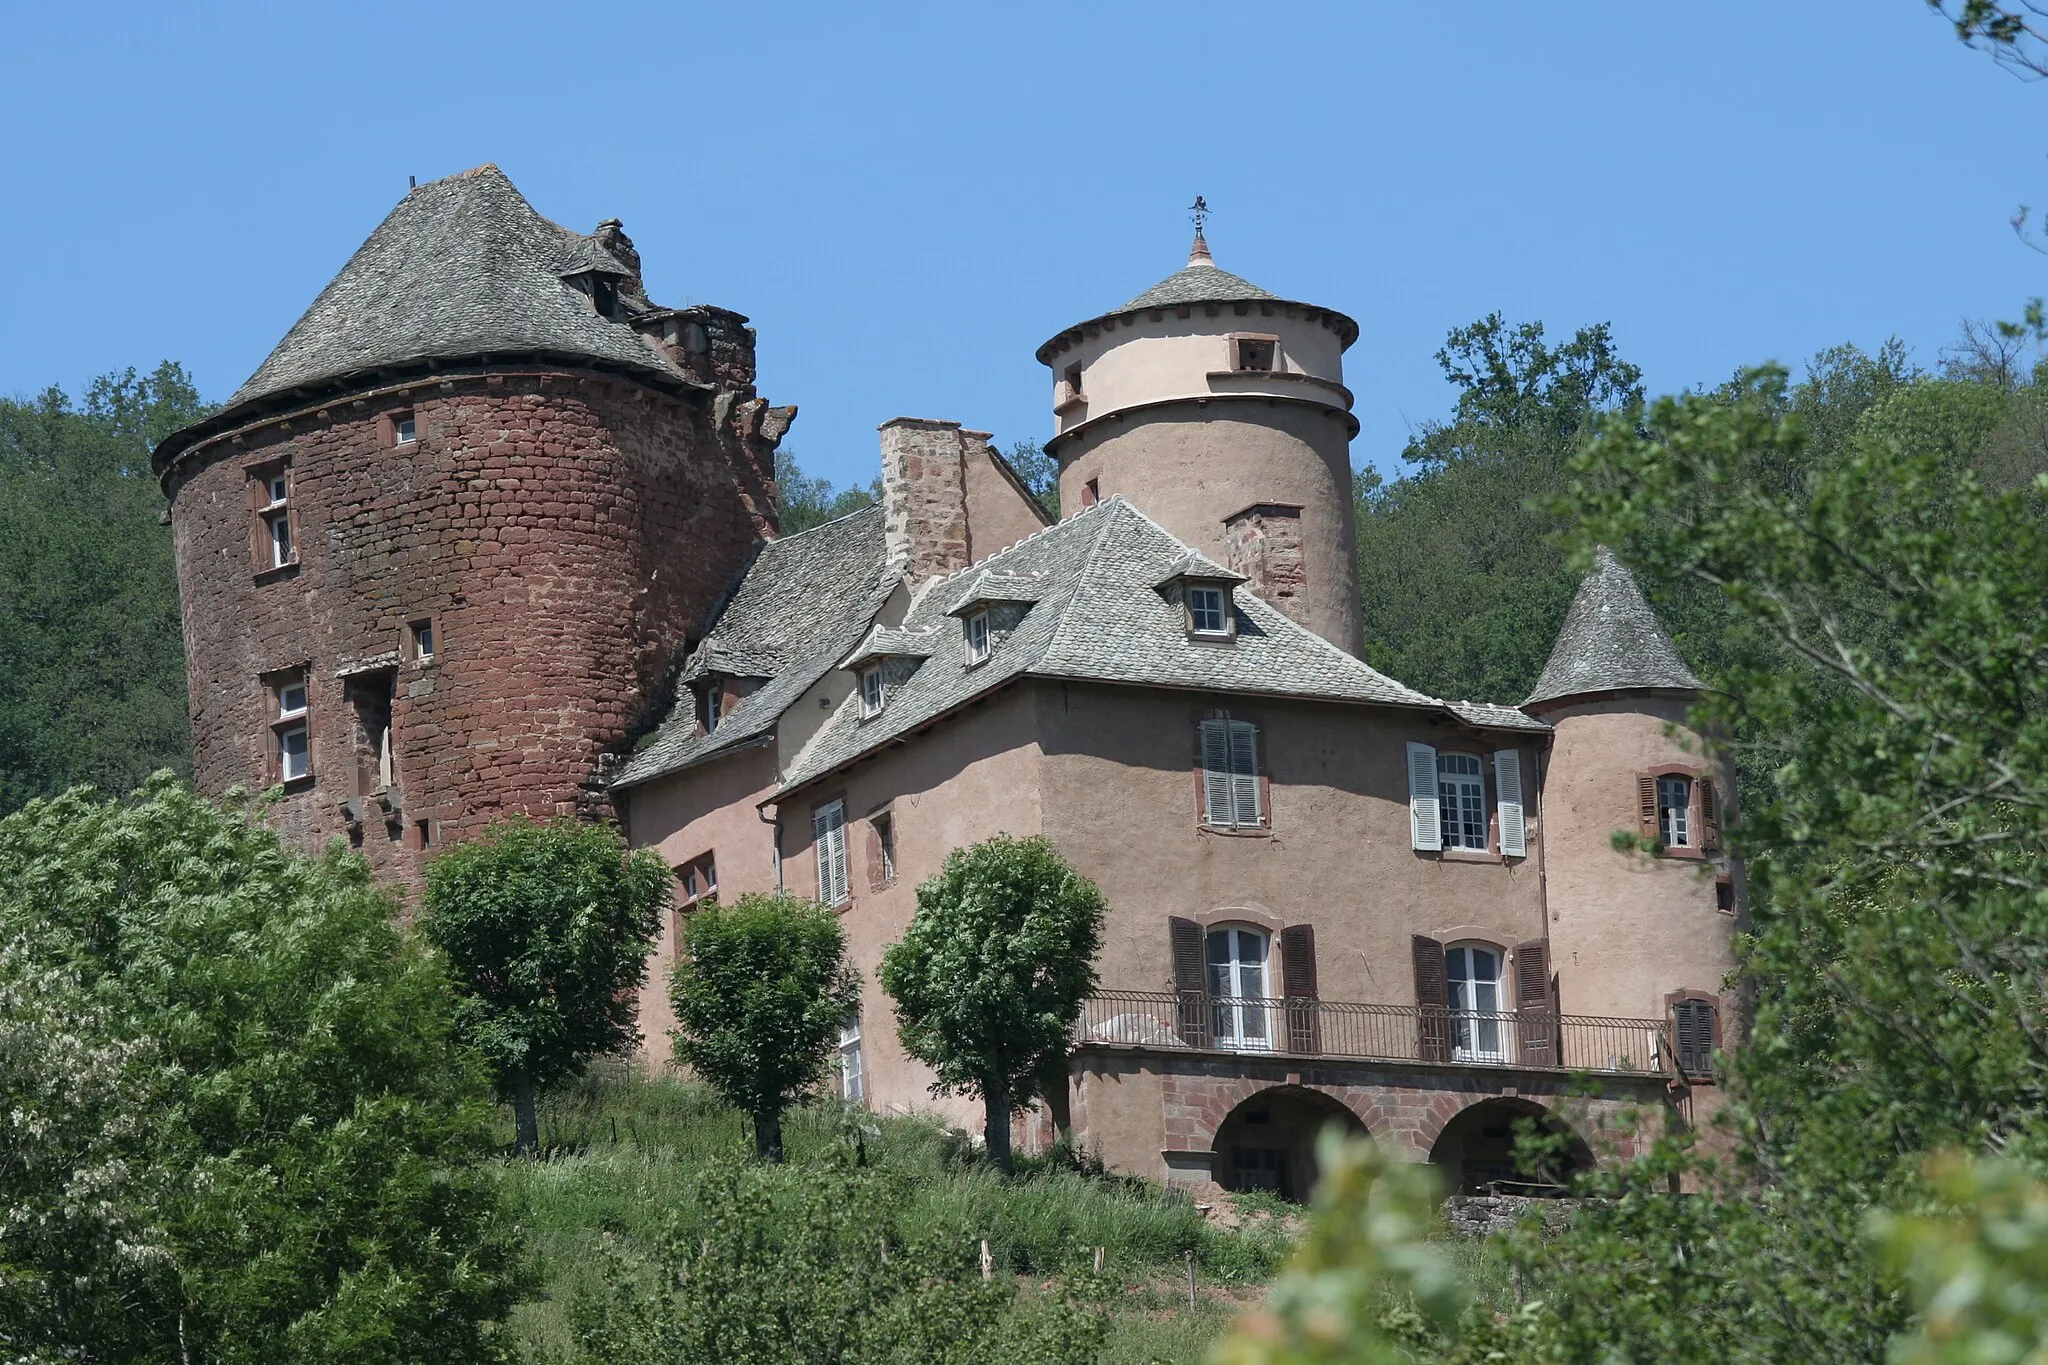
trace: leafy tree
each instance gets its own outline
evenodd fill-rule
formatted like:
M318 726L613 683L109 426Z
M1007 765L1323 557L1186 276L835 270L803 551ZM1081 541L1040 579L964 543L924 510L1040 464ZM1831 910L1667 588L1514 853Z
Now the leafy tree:
M491 1324L504 1319L523 1286L517 1240L487 1168L488 1117L482 1068L454 1039L453 1001L439 960L393 926L394 906L355 857L289 854L255 817L204 803L161 773L129 804L79 791L31 803L0 822L0 1194L0 1349L9 1359L126 1362L482 1362L500 1359Z
M145 378L131 370L94 381L80 409L54 387L31 402L0 400L0 814L78 783L129 791L159 766L186 773L190 764L184 660L170 533L159 521L164 502L148 463L150 444L206 412L183 369L167 361Z
M776 477L779 530L784 535L791 535L842 517L878 502L882 496L879 475L865 488L856 485L835 491L830 481L822 476L804 475L792 450L778 450L776 456Z
M1056 520L1061 516L1058 463L1045 452L1037 440L1022 440L1013 444L1005 454L1007 462L1048 516Z
M1092 962L1098 950L1105 903L1096 885L1067 866L1047 839L999 836L950 854L940 873L917 888L917 907L905 938L888 949L881 964L880 981L897 1005L900 1038L908 1052L937 1071L936 1093L977 1093L985 1102L987 1151L1002 1170L1010 1166L1010 1114L1035 1099L1067 1049L1070 1031L1096 978Z
M462 995L459 1017L463 1032L493 1068L500 1095L514 1104L519 1151L530 1154L538 1149L536 1090L577 1072L593 1057L637 1043L635 1000L670 891L668 870L650 849L628 855L618 834L608 826L566 818L540 824L518 818L440 855L428 867L422 931L451 959Z
M836 912L786 895L744 895L732 908L710 907L688 916L684 954L674 970L670 992L678 1024L675 1035L678 1059L690 1065L731 1104L752 1118L758 1157L774 1163L783 1159L781 1117L786 1107L812 1092L825 1075L827 1057L847 1012L859 1005L859 978L844 962L845 936Z
M799 1171L784 1167L733 1167L711 1174L697 1195L703 1214L693 1230L674 1229L649 1266L619 1257L605 1278L606 1291L579 1302L579 1365L632 1360L658 1365L722 1365L736 1361L773 1365L1084 1365L1096 1359L1107 1331L1107 1318L1061 1285L1045 1285L1027 1297L1007 1274L983 1280L974 1239L967 1231L913 1233L903 1214L914 1202L897 1179L840 1165Z

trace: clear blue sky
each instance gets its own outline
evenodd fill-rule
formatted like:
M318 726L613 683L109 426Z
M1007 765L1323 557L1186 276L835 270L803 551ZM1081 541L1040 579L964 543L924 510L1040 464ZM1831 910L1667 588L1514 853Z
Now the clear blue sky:
M0 244L12 278L0 309L0 392L18 394L175 357L218 399L242 381L417 175L422 181L495 160L544 214L582 230L618 215L642 252L657 301L709 301L748 313L759 329L762 392L803 409L788 443L810 469L843 481L873 473L876 423L898 414L956 418L1010 440L1047 434L1049 379L1031 352L1060 327L1110 309L1182 264L1190 231L1183 206L1205 194L1217 263L1283 295L1341 308L1362 324L1346 365L1363 426L1354 459L1390 463L1412 424L1447 411L1450 395L1431 358L1447 330L1494 309L1562 331L1605 319L1656 390L1716 382L1743 364L1898 336L1930 365L1964 317L2008 316L2048 284L2048 262L2015 241L2006 222L2017 203L2048 200L2048 86L2022 84L1959 45L1919 0L1525 4L542 5L14 4L0 46L0 121L9 141Z

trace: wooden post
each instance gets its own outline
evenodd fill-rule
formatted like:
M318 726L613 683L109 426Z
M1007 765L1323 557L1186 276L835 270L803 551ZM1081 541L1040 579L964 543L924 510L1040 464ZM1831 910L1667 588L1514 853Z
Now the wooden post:
M987 1239L980 1240L980 1265L982 1277L985 1283L992 1279L992 1257Z
M1192 1314L1196 1308L1196 1279L1193 1250L1189 1250L1184 1253L1187 1279L1189 1309Z
M1105 1247L1099 1245L1094 1249L1093 1264L1094 1273L1100 1274L1104 1271L1105 1257Z

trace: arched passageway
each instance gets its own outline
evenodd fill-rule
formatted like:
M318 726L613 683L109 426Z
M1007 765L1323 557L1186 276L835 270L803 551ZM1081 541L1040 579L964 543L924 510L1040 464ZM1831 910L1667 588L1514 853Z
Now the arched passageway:
M1296 1086L1278 1086L1258 1092L1236 1106L1219 1127L1214 1142L1214 1178L1228 1191L1270 1190L1289 1200L1305 1203L1318 1177L1315 1144L1324 1127L1334 1122L1352 1134L1365 1135L1365 1126L1340 1102L1316 1091Z
M1571 1177L1595 1167L1591 1149L1565 1122L1539 1104L1520 1098L1492 1098L1469 1106L1447 1123L1431 1149L1429 1161L1441 1169L1452 1191L1463 1194L1556 1192L1569 1185ZM1533 1119L1542 1131L1564 1139L1549 1158L1533 1163L1519 1159L1516 1151L1521 1120Z

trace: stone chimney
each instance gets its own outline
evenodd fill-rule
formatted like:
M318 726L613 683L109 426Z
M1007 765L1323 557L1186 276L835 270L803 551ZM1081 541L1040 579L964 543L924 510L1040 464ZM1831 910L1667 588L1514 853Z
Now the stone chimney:
M966 568L971 562L966 466L971 457L986 460L990 433L964 430L959 422L899 417L881 425L880 431L886 553L892 562L901 562L913 585Z
M1223 520L1227 567L1246 576L1250 590L1298 623L1309 626L1307 606L1302 596L1308 582L1302 542L1301 505L1266 503L1252 505Z
M630 238L624 233L622 220L612 218L599 223L592 235L597 243L631 270L635 285L638 290L641 274L641 258Z

